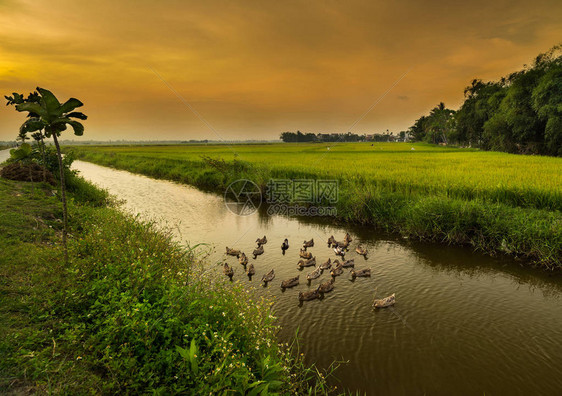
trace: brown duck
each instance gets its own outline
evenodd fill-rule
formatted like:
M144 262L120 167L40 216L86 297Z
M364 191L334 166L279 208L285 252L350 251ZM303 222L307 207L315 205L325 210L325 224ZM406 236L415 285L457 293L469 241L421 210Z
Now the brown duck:
M348 244L352 242L352 239L349 233L346 232L345 236L344 237L344 241Z
M327 270L331 268L331 258L328 258L328 260L321 264L320 263L320 268L323 270Z
M254 259L258 258L256 257L263 254L264 253L264 249L262 245L261 245L253 251L253 259Z
M255 275L255 269L253 264L251 262L247 268L247 275L251 277L251 276Z
M370 277L371 275L371 269L369 268L365 269L358 270L352 269L351 272L352 278L361 277Z
M343 272L343 267L340 265L337 266L332 268L331 272L330 273L332 277L335 277L341 275Z
M318 278L322 273L322 269L319 267L317 267L314 271L310 272L307 276L307 280L310 280L308 281Z
M262 277L262 282L268 283L269 282L273 280L275 276L274 269L271 270L271 271L266 274Z
M307 251L303 249L301 249L299 253L299 256L304 259L308 259L312 258L312 253Z
M303 248L313 247L314 245L314 239L312 239L308 241L303 241Z
M263 238L258 238L256 241L256 242L258 245L258 247L267 243L267 239L265 235L264 236Z
M289 248L289 244L288 239L285 239L281 246L281 248L284 255L285 253L285 251Z
M362 245L359 245L356 249L356 251L358 254L363 256L366 257L368 253L368 251L367 249L362 247Z
M331 236L330 237L327 242L328 247L332 247L333 244L335 247L336 241L336 240L333 235Z
M240 256L239 257L239 263L244 266L246 266L248 262L248 259L246 255L242 252Z
M311 290L313 291L299 292L299 301L309 301L320 297L320 292L319 294L318 290Z
M240 253L240 250L227 247L226 248L226 254L229 255L239 257Z
M317 258L313 257L309 259L305 261L306 260L299 260L298 265L301 268L305 267L314 266L316 265L316 259Z
M391 306L395 304L395 293L393 293L393 294L389 296L382 299L375 299L372 305L376 308L382 308Z
M317 289L318 292L321 293L327 293L333 290L334 288L334 278L332 278L332 279L319 285Z
M354 264L354 259L350 259L343 262L342 265L343 268L347 268L354 267L355 263Z
M224 274L230 278L231 280L234 274L233 268L232 268L227 264L229 263L224 263L223 270Z
M286 280L282 281L281 286L282 289L289 288L291 288L298 285L299 283L299 277L301 276L296 276L296 277Z
M349 243L345 241L341 242L342 241L337 241L332 245L336 248L339 248L343 250L348 250Z

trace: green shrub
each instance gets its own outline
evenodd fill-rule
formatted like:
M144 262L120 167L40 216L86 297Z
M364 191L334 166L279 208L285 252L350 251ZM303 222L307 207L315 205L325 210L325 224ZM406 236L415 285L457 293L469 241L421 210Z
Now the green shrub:
M0 266L0 284L4 289L0 296L0 329L4 335L0 342L0 369L8 380L0 376L0 392L32 391L36 393L91 394L269 394L326 394L328 390L325 379L316 368L305 366L302 357L276 342L278 329L270 309L270 301L256 298L251 292L203 270L195 249L187 249L173 242L170 234L149 222L142 222L113 208L82 205L73 192L69 206L71 232L69 241L70 265L65 266L58 241L60 206L50 190L32 189L30 185L0 180L0 202L7 210L0 219L0 247L8 265ZM82 180L75 186L79 191L89 184Z

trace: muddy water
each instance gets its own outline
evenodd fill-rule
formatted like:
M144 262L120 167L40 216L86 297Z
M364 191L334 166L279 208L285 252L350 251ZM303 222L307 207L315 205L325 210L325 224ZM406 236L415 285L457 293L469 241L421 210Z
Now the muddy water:
M341 226L323 219L299 219L269 216L263 211L244 217L235 215L227 209L221 196L205 193L194 188L76 161L74 166L82 175L125 201L124 209L160 220L173 228L178 239L190 244L207 243L214 247L207 262L218 271L224 259L235 268L234 280L275 298L274 310L282 326L281 339L288 342L298 329L303 350L309 361L326 368L334 359L349 361L338 370L339 387L381 395L419 394L460 395L493 394L560 394L562 390L562 279L526 269L511 259L486 257L466 249L416 243L376 232L368 228ZM346 258L355 258L357 268L372 268L372 277L352 280L348 271L336 279L334 290L322 299L298 305L298 292L311 289L330 278L327 272L307 286L307 269L301 272L297 268L299 245L313 237L316 245L310 249L319 261L337 258L325 242L332 233L340 241L347 230L353 238L352 247ZM264 255L252 260L258 273L250 282L235 258L224 256L225 246L241 249L249 255L255 247L255 239L264 235L268 238ZM371 305L374 296L382 297L396 292L396 306L374 311ZM282 292L279 282L300 274L300 286ZM258 280L271 269L275 269L276 279L265 289ZM370 252L367 261L353 251L358 243L365 245ZM286 237L291 247L283 256L279 246Z

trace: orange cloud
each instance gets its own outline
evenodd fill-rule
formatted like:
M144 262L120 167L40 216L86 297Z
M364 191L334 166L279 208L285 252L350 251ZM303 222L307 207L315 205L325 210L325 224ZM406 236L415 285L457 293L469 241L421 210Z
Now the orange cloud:
M214 138L213 134L197 119L152 70L157 72L228 139L276 138L281 131L298 129L329 132L346 131L363 112L407 70L412 71L353 129L358 132L405 129L419 116L441 101L452 107L461 103L463 89L472 78L496 79L531 62L534 56L556 44L562 33L562 4L558 1L478 1L459 4L438 2L336 1L331 0L278 2L270 1L100 1L83 3L61 0L40 4L30 1L0 0L0 93L28 92L38 85L49 88L62 98L76 96L85 103L84 110L90 117L86 124L86 139L165 139ZM1 107L0 140L13 139L23 118L11 108Z

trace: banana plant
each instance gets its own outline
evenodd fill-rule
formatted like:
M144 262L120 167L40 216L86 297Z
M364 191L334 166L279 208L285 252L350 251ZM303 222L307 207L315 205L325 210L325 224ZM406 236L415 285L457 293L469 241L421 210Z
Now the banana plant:
M68 99L65 103L61 104L54 94L49 90L38 87L36 87L40 99L36 102L27 102L16 104L16 110L20 112L29 112L29 118L24 122L20 128L20 135L32 132L44 130L44 135L48 138L52 137L56 147L59 165L60 183L64 219L63 238L65 261L68 265L68 254L66 242L67 241L68 223L67 203L66 201L64 171L60 147L58 139L61 133L67 129L67 125L71 126L76 136L82 136L84 131L84 126L74 119L87 120L87 115L73 110L84 105L80 100L73 98Z
M26 99L23 94L20 94L15 92L10 96L4 96L7 101L6 106L12 105L16 105L27 102L39 103L40 97L37 92L31 92ZM43 164L43 182L47 181L46 180L46 168L47 164L46 159L44 138L42 130L40 130L32 134L32 137L36 140L39 145L41 152ZM20 140L23 144L28 139L26 131L20 131L20 132L16 140ZM27 117L38 117L36 113L29 112Z

